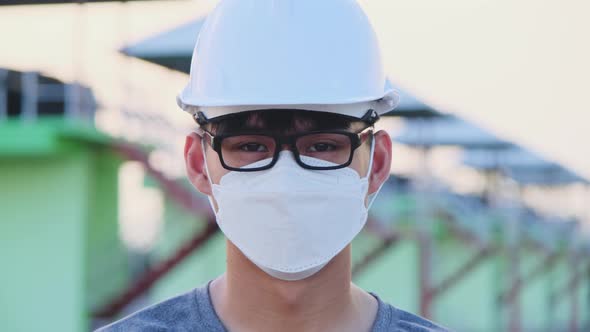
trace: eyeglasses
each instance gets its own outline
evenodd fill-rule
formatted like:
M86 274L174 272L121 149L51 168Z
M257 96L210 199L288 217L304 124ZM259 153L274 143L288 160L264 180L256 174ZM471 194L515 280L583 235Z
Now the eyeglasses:
M365 138L371 133L372 127L368 127L358 132L350 132L342 130L315 131L286 136L268 135L249 132L214 135L207 131L203 131L210 137L209 143L218 154L223 167L228 170L245 172L266 170L272 168L276 163L283 146L287 145L292 152L296 161L302 168L314 170L330 170L348 167L352 162L354 151L363 143ZM319 165L305 156L329 162L329 165Z

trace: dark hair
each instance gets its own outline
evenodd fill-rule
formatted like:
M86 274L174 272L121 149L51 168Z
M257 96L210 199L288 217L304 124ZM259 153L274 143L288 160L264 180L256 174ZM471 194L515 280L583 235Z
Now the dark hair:
M289 109L267 109L265 110L256 110L238 113L210 120L212 121L202 128L215 134L222 134L246 130L253 131L259 131L263 133L277 134L294 133L299 131L322 130L362 130L369 125L358 118L334 113Z

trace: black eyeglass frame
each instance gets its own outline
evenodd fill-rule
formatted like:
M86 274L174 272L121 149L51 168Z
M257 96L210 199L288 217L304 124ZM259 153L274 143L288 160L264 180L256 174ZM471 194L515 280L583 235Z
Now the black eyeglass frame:
M355 150L363 144L362 135L366 133L372 134L373 126L368 126L357 132L351 132L344 130L325 130L311 131L290 135L277 135L261 134L260 132L248 131L224 134L214 135L210 132L203 129L204 133L210 136L210 144L213 150L217 152L221 163L224 168L231 171L247 172L262 171L272 168L278 160L279 155L282 150L280 147L284 145L288 145L290 150L294 155L298 165L305 169L316 170L333 170L348 167L352 162ZM300 155L296 144L298 138L315 134L343 134L349 138L351 142L351 150L348 160L343 164L328 167L312 166L308 165L301 161ZM224 160L222 150L222 142L225 138L238 136L243 135L252 135L269 137L274 139L276 146L272 161L267 165L254 168L238 168L227 165Z

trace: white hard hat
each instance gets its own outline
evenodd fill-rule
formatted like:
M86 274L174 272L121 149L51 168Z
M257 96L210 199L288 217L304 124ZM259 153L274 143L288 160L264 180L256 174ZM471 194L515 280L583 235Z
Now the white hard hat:
M362 118L370 110L379 115L394 109L399 98L386 78L383 68L377 38L366 16L355 0L222 0L206 20L200 32L192 57L189 83L177 98L178 105L184 110L210 119L238 112L257 109L300 109L332 112Z

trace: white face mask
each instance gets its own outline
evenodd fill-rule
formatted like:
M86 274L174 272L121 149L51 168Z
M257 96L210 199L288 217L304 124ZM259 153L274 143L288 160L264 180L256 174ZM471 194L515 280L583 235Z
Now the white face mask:
M368 207L364 204L368 189L368 179L372 165L374 144L373 140L371 148L371 154L367 176L361 178L356 170L348 167L335 170L307 170L298 165L290 151L282 151L277 162L271 169L255 172L239 172L231 171L222 177L219 184L212 184L212 192L218 207L216 214L218 225L227 238L249 259L260 268L273 277L285 280L299 280L309 277L320 270L353 240L363 227L367 219L368 209L377 193L370 195ZM319 159L301 156L308 165L330 166L335 164ZM268 160L255 163L250 166L267 164Z

